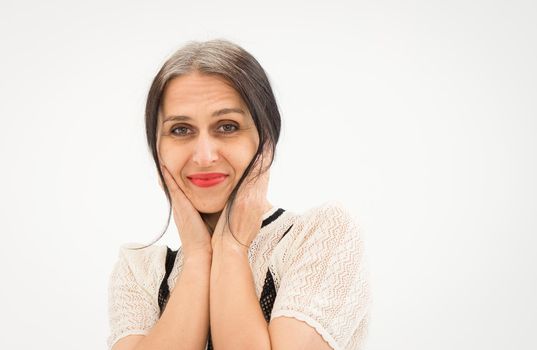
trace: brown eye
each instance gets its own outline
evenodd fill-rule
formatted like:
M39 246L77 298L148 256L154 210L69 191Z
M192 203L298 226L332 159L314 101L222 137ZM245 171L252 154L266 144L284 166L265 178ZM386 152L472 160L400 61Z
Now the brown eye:
M223 133L232 133L239 129L238 128L236 125L232 124L223 124L218 128L223 130Z
M170 130L171 133L177 136L182 136L187 135L186 130L187 132L188 128L184 126L176 126ZM178 132L175 132L175 130L178 130Z

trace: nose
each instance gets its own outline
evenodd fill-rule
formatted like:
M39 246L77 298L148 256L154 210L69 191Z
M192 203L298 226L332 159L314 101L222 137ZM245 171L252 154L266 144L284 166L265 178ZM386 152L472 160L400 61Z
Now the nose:
M196 141L192 160L200 167L209 167L218 160L218 148L215 142L211 139L209 135L204 134L200 134Z

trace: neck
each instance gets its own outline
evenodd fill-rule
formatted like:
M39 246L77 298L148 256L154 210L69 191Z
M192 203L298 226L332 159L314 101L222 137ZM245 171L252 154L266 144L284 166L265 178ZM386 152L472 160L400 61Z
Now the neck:
M218 211L220 212L212 213L200 213L202 218L203 219L210 234L212 235L219 219L223 211ZM263 207L263 213L265 213L272 208L272 204L266 200Z
M210 234L212 235L222 211L218 211L220 212L212 213L201 213L202 218Z

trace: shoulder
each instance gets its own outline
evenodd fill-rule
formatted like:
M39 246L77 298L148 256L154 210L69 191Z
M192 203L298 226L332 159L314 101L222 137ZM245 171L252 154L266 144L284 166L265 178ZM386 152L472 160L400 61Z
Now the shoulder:
M271 321L280 316L293 317L308 324L320 334L335 348L357 348L358 341L364 331L361 327L365 327L367 321L370 299L369 282L369 272L357 221L353 212L341 202L332 200L311 208L300 214L295 222L294 233L287 241L289 249L281 252L275 264L276 268L275 281L277 293L271 316Z
M354 215L348 208L345 204L338 200L329 200L318 205L310 208L304 212L301 216L304 218L312 220L316 219L332 219L338 221L343 221L347 222L354 221Z
M143 244L129 242L121 245L118 250L117 259L113 274L120 274L124 275L128 274L136 283L148 290L152 290L161 278L164 272L165 262L167 250L167 246L163 245L154 245L140 249L133 249L143 247Z
M119 247L118 258L125 261L133 271L133 272L144 271L161 263L165 257L167 252L167 246L163 245L154 245L139 249L135 248L139 248L144 246L139 243L124 243Z
M299 216L297 223L299 227L296 229L306 235L319 236L334 238L336 236L340 236L345 235L351 237L358 238L359 232L359 225L355 215L348 207L338 200L330 200L309 209Z
M158 320L160 312L158 301L158 290L164 271L164 263L167 246L155 245L136 250L132 248L144 247L142 244L132 243L126 243L119 247L117 259L109 279L108 306L110 333L107 341L109 350L120 339L126 336L136 334L146 334L149 330Z
M282 271L286 269L297 260L301 258L308 259L312 257L320 258L321 255L327 257L334 258L341 254L345 255L349 251L355 254L362 251L361 247L362 243L359 226L354 213L345 205L341 202L336 200L330 200L308 209L294 217L293 226L278 250L279 254L276 258L281 259L284 264Z

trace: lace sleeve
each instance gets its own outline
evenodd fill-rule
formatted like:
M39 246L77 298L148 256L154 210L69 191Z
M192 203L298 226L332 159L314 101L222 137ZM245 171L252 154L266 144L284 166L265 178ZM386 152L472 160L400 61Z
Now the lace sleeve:
M111 274L109 278L108 301L108 308L110 333L107 339L108 349L111 349L118 340L128 335L137 334L147 334L153 325L158 321L159 315L159 309L157 300L147 288L147 287L137 281L130 265L127 254L122 246L119 252L119 256L114 266Z
M369 315L369 299L368 274L363 253L363 246L358 227L349 212L338 202L334 201L309 211L297 228L297 233L286 255L288 260L283 263L283 271L280 285L270 319L282 316L293 317L308 324L315 329L333 349L360 349L366 334Z

